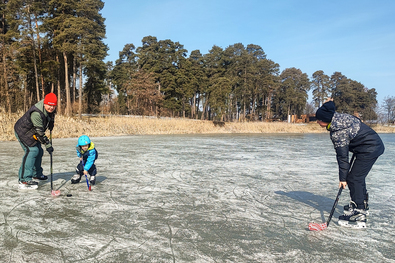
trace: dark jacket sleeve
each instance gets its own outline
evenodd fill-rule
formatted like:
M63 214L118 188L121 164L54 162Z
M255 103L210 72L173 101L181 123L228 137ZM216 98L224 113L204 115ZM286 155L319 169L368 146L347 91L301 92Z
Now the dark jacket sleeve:
M348 173L348 171L350 166L349 161L349 147L347 144L346 146L335 148L336 152L336 156L338 164L339 170L339 181L346 181Z

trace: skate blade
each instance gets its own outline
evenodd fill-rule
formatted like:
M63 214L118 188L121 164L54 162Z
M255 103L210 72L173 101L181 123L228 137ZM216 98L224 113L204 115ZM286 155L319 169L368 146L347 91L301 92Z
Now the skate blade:
M352 222L343 220L339 220L338 223L341 226L350 228L359 229L363 229L367 227L366 224L366 222Z
M19 185L18 188L22 190L36 190L38 189L38 185L30 186Z

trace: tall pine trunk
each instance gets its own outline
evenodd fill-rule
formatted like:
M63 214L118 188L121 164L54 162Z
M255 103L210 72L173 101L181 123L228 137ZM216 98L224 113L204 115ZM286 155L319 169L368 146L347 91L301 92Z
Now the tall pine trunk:
M66 107L65 114L66 116L70 116L71 114L71 106L70 89L69 79L68 70L68 63L67 54L64 50L63 52L65 72L65 82L66 100Z
M37 15L35 15L35 20L36 30L37 40L38 46L39 60L40 65L42 65L42 59L41 48L40 35L38 31L38 28ZM43 74L40 75L41 80L42 94L43 99L45 95L44 80Z
M80 63L80 67L79 84L79 119L82 119L82 63Z
M76 58L74 55L73 62L73 88L72 86L73 90L73 96L72 101L73 105L75 103L76 93L76 81L77 83L76 76L76 70L77 72L76 65Z
M5 56L6 51L4 48L3 55L3 72L4 86L6 99L8 107L8 113L11 114L11 107L9 91L9 87L7 79L7 71L6 54Z
M23 80L24 93L22 94L24 95L23 98L24 103L23 110L25 113L28 109L27 102L27 95L28 97L27 89L25 84L25 80ZM26 84L27 82L27 76L24 76L25 79L26 77Z
M191 114L190 118L192 119L195 118L195 114L196 102L196 94L195 92L192 99L191 108Z
M35 44L34 35L31 26L30 10L28 6L28 24L29 30L31 33L32 47L33 57L33 61L35 76L35 81L37 97L37 101L40 101L40 94L38 78L38 74L36 58L35 48Z
M58 65L57 71L57 76L58 74L57 81L57 87L58 101L57 110L57 114L61 114L62 106L61 99L61 95L60 78L60 69ZM57 54L56 53L56 58L57 64L60 65L59 59L59 55Z
M273 92L270 88L267 98L267 114L266 118L269 119L273 118L272 117L271 106L272 98L272 94Z

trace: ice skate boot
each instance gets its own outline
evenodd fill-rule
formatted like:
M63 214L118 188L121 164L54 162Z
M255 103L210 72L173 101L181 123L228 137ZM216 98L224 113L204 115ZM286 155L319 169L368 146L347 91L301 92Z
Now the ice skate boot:
M366 221L367 223L366 214L367 210L354 208L348 215L346 214L339 216L339 220L338 222L340 226L355 228L359 229L366 228Z
M38 188L38 183L34 181L29 181L23 182L19 181L19 189L26 189L33 190Z
M346 215L351 215L353 213L354 209L356 209L357 206L355 202L352 201L351 200L349 204L344 206L344 208L343 206L344 210L343 214Z
M33 177L33 179L40 180L48 180L48 176L42 175L41 176L37 176Z
M347 215L351 214L353 211L357 206L355 202L352 201L351 200L349 205L346 205L342 208L344 208L344 214ZM366 215L369 215L368 209L369 211L368 198L368 194L366 194L366 199L364 201L364 209L366 213Z
M97 178L93 175L91 176L90 177L90 183L91 185L95 185L96 179Z
M79 183L81 179L81 175L77 174L75 174L71 179L71 184L75 184Z

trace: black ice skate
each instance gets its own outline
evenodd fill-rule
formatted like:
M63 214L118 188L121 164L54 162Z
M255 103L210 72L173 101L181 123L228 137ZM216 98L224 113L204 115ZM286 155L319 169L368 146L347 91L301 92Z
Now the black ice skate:
M366 215L367 211L363 209L358 209L354 208L352 211L350 210L347 211L351 214L345 214L339 217L339 222L338 220L339 225L346 227L356 228L360 229L362 228L366 228L366 221L367 223Z
M40 180L48 180L48 176L42 175L41 176L37 176L33 177L33 179Z
M71 184L75 184L79 183L81 179L81 175L77 174L75 174L71 179Z
M344 208L344 214L347 215L348 215L352 214L354 209L356 209L357 206L355 202L351 201L350 201L349 205L346 205L342 208ZM368 209L369 211L368 199L368 195L367 193L366 198L364 201L364 210L366 215L369 215Z

